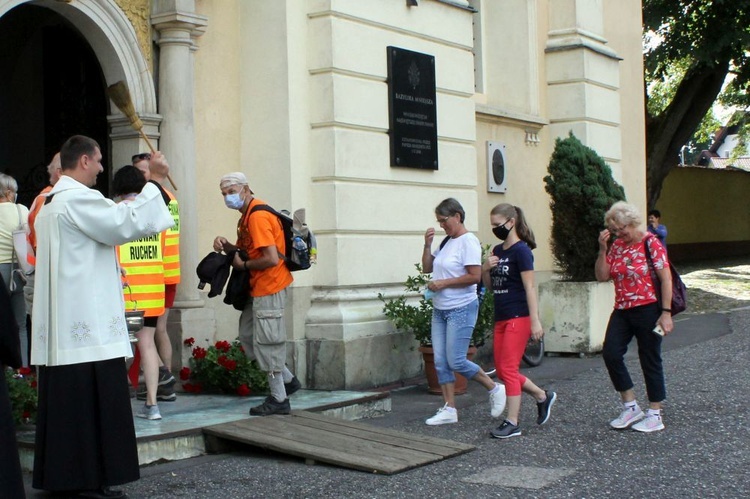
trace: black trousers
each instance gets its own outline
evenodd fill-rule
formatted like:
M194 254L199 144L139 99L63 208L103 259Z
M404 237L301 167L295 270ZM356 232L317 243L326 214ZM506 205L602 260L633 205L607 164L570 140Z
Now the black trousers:
M610 377L615 389L620 392L634 388L633 383L624 361L624 356L633 337L637 339L640 363L646 385L647 394L649 402L660 402L666 399L666 389L661 354L662 337L652 331L661 313L658 303L655 303L624 310L614 310L611 315L605 337L602 355Z
M39 404L36 430L33 487L49 491L91 490L134 481L140 477L134 426L124 358L61 366L39 366Z

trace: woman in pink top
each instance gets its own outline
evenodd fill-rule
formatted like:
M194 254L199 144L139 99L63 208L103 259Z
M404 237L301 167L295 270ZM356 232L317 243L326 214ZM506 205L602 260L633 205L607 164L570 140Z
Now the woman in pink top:
M657 238L643 229L641 215L635 206L624 202L616 202L605 215L606 229L601 232L598 239L599 251L595 269L597 280L604 281L613 280L615 288L615 305L608 324L603 347L603 358L615 389L620 393L623 405L622 411L619 417L609 423L613 429L625 429L629 427L639 432L652 432L664 429L661 413L662 402L667 396L661 354L662 335L670 333L673 328L670 306L672 293L671 276L665 250ZM636 400L633 383L624 361L624 356L633 337L637 338L639 359L645 380L649 406L647 413L643 413ZM657 297L657 291L653 282L646 254L646 244L651 256L654 268L661 283L661 301Z

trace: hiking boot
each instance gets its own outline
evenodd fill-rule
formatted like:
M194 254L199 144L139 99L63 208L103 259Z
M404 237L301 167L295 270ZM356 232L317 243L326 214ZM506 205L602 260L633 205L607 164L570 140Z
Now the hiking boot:
M440 408L435 415L425 421L426 424L432 426L447 424L458 423L457 411L453 408L449 408L447 404Z
M656 414L647 414L641 421L633 425L632 429L636 431L641 432L647 433L659 431L665 429L661 416Z
M153 406L144 405L134 416L144 419L151 420L158 420L162 419L158 406L159 405L151 405Z
M619 417L610 422L610 426L615 429L626 429L634 423L644 418L645 414L637 404L633 406L624 408Z
M262 404L251 408L248 413L252 416L266 416L278 414L287 415L291 412L289 400L287 397L283 402L277 402L273 397L269 395Z
M499 383L495 383L495 386L498 387L498 391L495 393L490 393L489 395L490 407L491 411L490 413L493 418L497 418L500 417L504 410L506 403L507 398L505 389L504 385Z
M556 401L557 396L555 392L545 391L546 395L545 401L537 403L538 416L537 420L537 424L541 425L545 424L548 420L550 416L550 412L553 405Z
M498 427L490 432L492 437L501 439L505 439L518 436L522 434L520 427L511 423L510 421L506 420Z
M301 383L295 375L289 383L284 383L284 385L287 396L290 396L301 388Z
M174 389L175 381L164 385L157 386L156 400L160 401L175 401L177 397ZM147 391L145 386L140 385L136 394L136 398L139 400L147 400Z
M158 385L161 386L166 385L171 383L173 386L175 382L175 378L169 370L165 367L160 367L159 372Z

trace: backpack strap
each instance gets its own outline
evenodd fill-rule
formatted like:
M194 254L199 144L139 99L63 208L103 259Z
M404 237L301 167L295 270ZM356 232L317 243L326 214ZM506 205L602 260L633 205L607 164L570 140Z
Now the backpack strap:
M258 204L253 207L248 213L248 219L255 211L265 211L271 213L275 215L280 225L282 230L282 234L284 234L284 230L283 225L280 218L282 215L270 206L271 205L264 204ZM286 255L279 251L278 246L276 247L279 258L286 262L288 261ZM291 242L285 241L285 245Z

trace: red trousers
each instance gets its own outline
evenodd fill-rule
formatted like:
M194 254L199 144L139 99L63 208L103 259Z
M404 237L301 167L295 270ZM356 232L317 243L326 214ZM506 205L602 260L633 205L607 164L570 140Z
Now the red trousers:
M507 396L520 396L522 392L521 388L526 379L519 371L521 360L527 344L531 335L531 324L529 316L525 316L496 322L494 328L494 337L493 350L495 366L499 377L504 383Z

